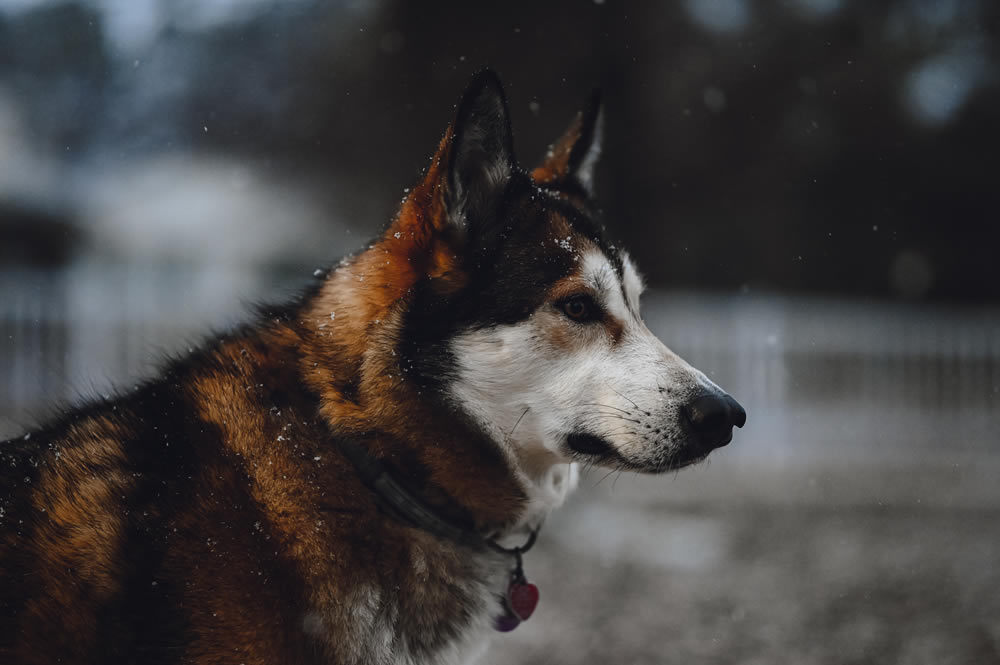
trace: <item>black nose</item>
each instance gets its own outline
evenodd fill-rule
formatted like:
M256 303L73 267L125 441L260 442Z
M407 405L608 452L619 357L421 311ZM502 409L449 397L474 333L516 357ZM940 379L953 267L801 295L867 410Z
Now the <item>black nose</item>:
M725 394L705 394L696 398L683 407L683 411L694 431L703 444L715 449L728 444L732 438L732 426L743 427L746 421L746 414L744 409L735 399Z

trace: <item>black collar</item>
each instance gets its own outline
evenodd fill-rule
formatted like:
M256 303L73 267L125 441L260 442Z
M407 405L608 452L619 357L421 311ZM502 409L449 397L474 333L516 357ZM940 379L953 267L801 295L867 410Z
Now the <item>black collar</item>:
M338 444L341 450L354 466L363 482L378 496L395 517L440 538L444 538L473 549L487 549L514 557L520 570L521 555L534 546L541 524L532 530L525 544L512 548L503 547L493 539L455 523L442 516L395 480L387 467L369 453L363 446L345 438L338 438Z

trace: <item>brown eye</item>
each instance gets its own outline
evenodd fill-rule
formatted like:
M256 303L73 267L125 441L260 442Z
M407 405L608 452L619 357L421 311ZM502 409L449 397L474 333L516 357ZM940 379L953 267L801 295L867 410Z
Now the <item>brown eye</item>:
M565 301L562 306L563 311L567 317L576 321L585 321L594 317L596 311L596 307L591 299L587 296L574 296Z

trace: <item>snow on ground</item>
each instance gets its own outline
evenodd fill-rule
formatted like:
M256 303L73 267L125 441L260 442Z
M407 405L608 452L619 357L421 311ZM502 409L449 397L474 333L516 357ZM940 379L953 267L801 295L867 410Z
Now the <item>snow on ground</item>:
M770 470L760 465L742 465L721 449L709 466L682 471L674 477L605 479L595 486L603 474L591 473L585 489L547 524L537 547L525 560L526 573L541 589L541 602L533 618L509 636L497 636L485 662L492 665L633 664L689 663L781 665L895 663L938 665L1000 662L1000 508L1000 460L967 462L952 466L808 466Z

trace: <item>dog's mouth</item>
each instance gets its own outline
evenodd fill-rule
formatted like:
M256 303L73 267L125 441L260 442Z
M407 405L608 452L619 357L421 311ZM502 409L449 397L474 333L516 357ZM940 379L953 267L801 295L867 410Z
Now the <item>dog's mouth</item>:
M694 449L689 452L683 452L651 467L647 469L646 473L663 473L669 471L674 471L682 469L686 467L693 466L705 460L712 450Z
M618 454L613 445L606 439L602 437L588 433L572 433L567 438L567 445L574 453L604 459L618 458Z
M621 469L650 474L655 474L678 470L704 461L715 448L725 445L731 441L733 433L730 433L727 440L709 447L697 445L689 445L660 461L652 462L632 460L625 457L606 438L589 433L580 432L571 434L566 439L567 446L575 455L588 457L597 464L605 463Z

